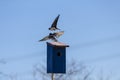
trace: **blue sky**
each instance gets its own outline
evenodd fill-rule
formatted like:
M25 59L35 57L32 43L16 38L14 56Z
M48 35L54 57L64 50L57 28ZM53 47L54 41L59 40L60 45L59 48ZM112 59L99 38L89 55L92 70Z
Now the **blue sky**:
M112 73L117 75L112 76L116 78L117 78L120 73L120 18L120 1L118 0L58 0L60 1L54 0L51 1L45 0L0 0L0 60L6 61L6 64L4 64L0 63L0 71L4 72L6 74L17 74L22 76L22 80L29 79L29 74L33 69L33 65L41 63L42 61L46 59L46 42L42 42L40 43L37 41L47 35L50 31L47 30L50 26L54 19L58 14L60 14L60 18L58 24L59 28L65 31L65 34L59 38L59 41L70 45L70 46L67 50L67 60L70 61L71 59L75 59L77 61L83 61L88 67L95 68L94 75L97 75L97 71L98 73L101 69L105 72L105 76L112 72ZM21 75L25 73L27 75Z

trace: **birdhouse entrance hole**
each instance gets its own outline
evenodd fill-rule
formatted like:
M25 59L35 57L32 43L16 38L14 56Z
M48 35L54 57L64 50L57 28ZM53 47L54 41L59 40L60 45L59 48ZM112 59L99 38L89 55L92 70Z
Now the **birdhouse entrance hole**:
M62 53L58 52L57 55L58 56L62 56Z

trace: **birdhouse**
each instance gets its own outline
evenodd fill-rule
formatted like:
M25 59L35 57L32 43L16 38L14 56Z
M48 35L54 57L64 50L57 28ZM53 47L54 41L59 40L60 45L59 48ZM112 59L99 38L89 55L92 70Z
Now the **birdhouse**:
M66 47L70 47L69 46L59 42L50 42L52 43L47 42L47 73L66 73Z

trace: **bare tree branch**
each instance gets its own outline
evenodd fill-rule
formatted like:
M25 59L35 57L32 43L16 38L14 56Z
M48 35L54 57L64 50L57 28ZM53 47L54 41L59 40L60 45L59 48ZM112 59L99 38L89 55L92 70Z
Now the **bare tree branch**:
M72 63L67 64L67 67L66 74L54 74L54 76L55 78L53 79L58 80L76 80L74 78L78 76L79 77L80 77L84 74L82 73L86 73L83 71L87 71L86 68L86 66L81 63L78 63L74 61L70 62ZM36 65L34 67L34 77L38 75L41 76L42 79L45 80L49 80L51 76L51 75L46 73L46 69L44 65L38 65L40 66ZM87 79L91 73L92 72L85 72L88 73L84 75L84 79L82 80L87 80ZM35 80L37 80L36 78Z

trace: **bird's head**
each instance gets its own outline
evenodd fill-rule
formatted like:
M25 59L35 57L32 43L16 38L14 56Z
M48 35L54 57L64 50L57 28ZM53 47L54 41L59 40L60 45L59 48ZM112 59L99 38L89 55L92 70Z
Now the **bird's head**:
M52 28L47 28L50 30Z
M49 33L49 35L54 35L51 33Z

